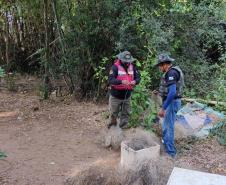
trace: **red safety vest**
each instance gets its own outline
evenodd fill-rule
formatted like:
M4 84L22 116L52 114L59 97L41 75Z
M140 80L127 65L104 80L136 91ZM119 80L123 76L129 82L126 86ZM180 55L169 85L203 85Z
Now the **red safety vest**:
M116 79L119 80L126 80L130 82L134 80L134 68L132 64L129 65L128 70L128 74L126 71L121 65L120 60L115 60L117 61L113 64L117 67L118 71L118 75ZM133 88L133 86L131 85L127 85L121 84L119 85L112 85L113 88L117 90L132 90Z

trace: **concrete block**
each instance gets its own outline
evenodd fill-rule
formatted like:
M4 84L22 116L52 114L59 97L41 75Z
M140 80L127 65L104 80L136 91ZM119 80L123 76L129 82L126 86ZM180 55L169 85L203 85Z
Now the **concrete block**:
M142 167L144 163L150 161L148 160L158 159L160 154L160 145L152 141L151 145L150 143L142 148L137 149L132 147L131 146L131 142L135 142L132 140L126 140L121 143L121 159L120 163L122 167L131 170L138 170ZM136 139L135 143L137 141Z
M215 174L208 173L192 170L184 169L175 167L172 172L168 181L167 185L226 185L226 176L219 175Z

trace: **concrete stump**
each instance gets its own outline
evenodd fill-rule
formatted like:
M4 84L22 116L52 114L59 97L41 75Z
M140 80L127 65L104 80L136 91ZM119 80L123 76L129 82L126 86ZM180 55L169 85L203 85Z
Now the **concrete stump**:
M122 167L127 169L135 171L140 169L146 161L158 159L160 155L160 145L152 141L152 143L148 142L144 140L126 140L128 141L123 141L121 144L121 161L120 163Z

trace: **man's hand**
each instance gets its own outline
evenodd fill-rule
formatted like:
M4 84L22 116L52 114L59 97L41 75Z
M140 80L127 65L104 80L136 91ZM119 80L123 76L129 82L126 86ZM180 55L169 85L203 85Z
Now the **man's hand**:
M134 80L132 81L131 81L130 85L135 86L136 85L136 81Z
M153 90L152 93L156 95L160 94L159 93L157 90Z
M122 84L126 85L130 85L130 82L127 80L122 80Z
M158 116L164 118L165 116L165 111L166 110L162 109L158 112Z

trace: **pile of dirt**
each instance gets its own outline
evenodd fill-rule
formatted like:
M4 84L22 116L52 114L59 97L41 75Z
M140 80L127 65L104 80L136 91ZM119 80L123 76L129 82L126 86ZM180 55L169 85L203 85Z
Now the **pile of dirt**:
M121 143L125 137L125 136L122 130L121 129L121 128L113 126L109 129L104 130L103 137L103 141L102 141L105 147L110 147L114 149L115 150L116 150L120 149Z
M73 176L66 180L65 185L163 185L167 184L168 179L173 168L173 162L164 158L160 158L162 159L150 161L144 164L142 168L136 171L129 171L124 169L118 166L117 169L111 165L102 164L91 166L78 172Z
M138 150L156 145L156 143L159 143L159 140L154 134L144 130L140 128L130 129L126 131L118 127L112 127L109 129L104 129L102 132L101 143L106 147L110 147L115 150L116 150L120 149L121 143L124 140L129 140L130 142L129 141L128 145L135 150Z
M104 158L100 158L92 163L90 163L86 165L79 168L77 167L73 169L72 170L70 176L66 179L65 184L66 185L121 185L118 177L117 170L117 166L119 162L119 156L115 154Z
M153 143L159 143L159 139L153 132L145 130L141 128L132 128L134 129L130 129L125 132L125 136L127 139L128 140L134 139L139 140L143 140L147 141L149 145L153 145Z
M93 166L91 167L82 171L78 172L78 174L74 177L67 179L65 184L68 185L121 185L116 177L116 173L112 168L108 167L104 167L100 168L100 166Z

